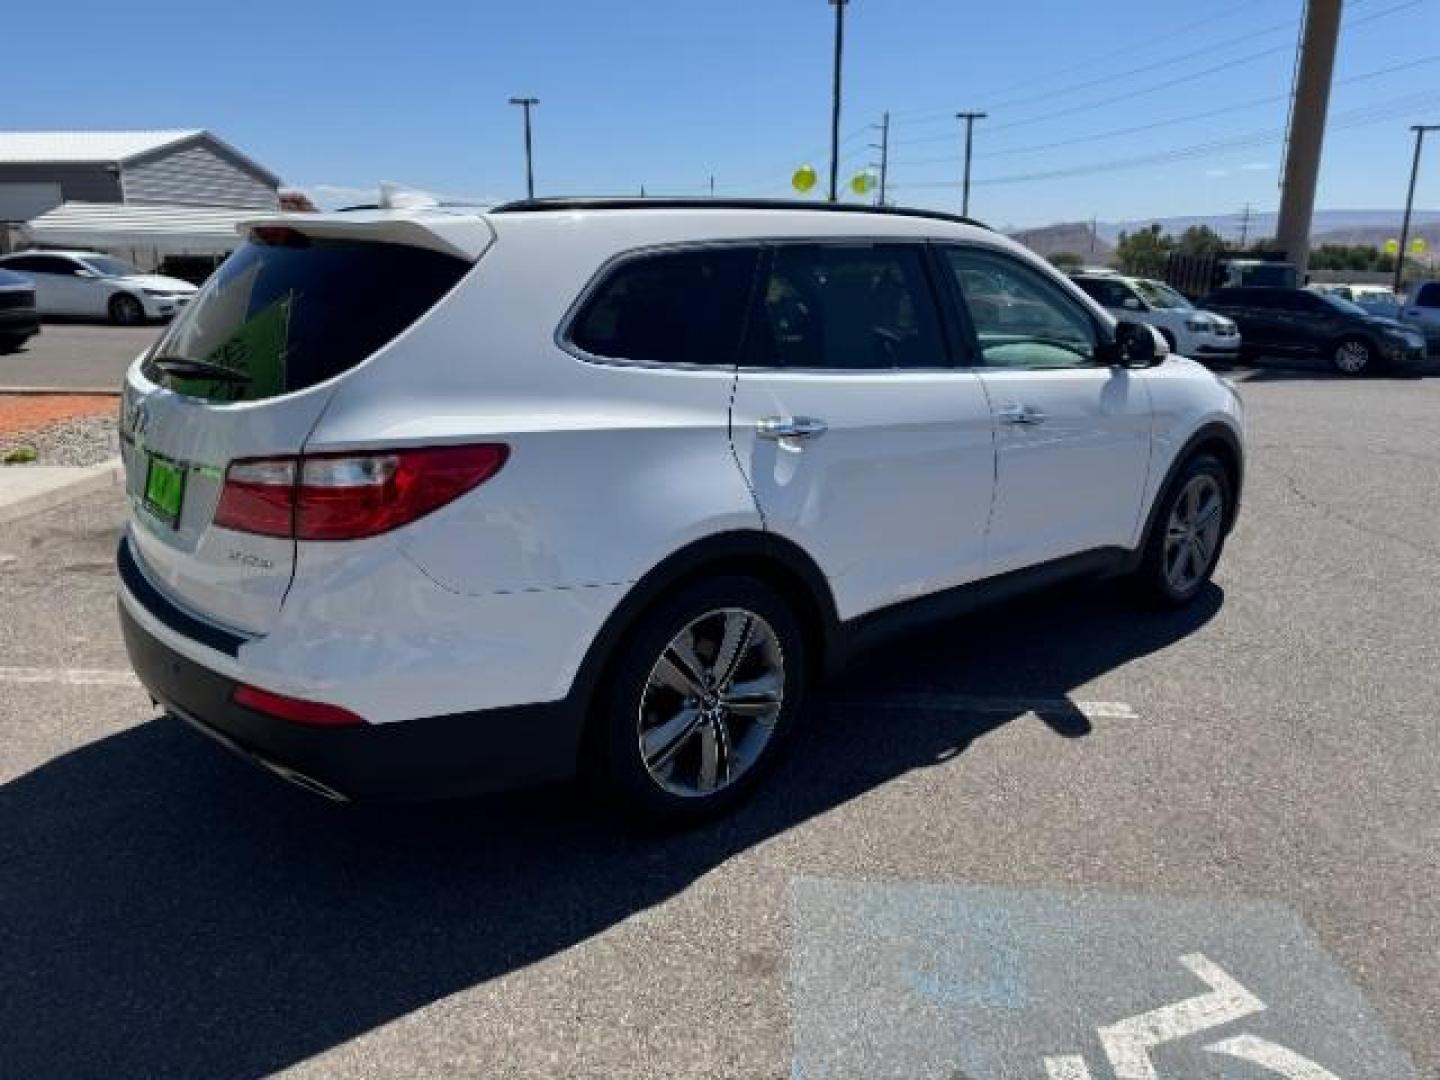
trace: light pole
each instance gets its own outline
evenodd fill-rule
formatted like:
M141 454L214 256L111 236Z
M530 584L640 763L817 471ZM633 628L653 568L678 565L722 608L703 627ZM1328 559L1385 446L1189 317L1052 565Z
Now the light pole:
M836 202L838 197L838 160L839 130L841 107L841 85L844 27L844 12L849 0L827 0L835 9L834 55L833 68L830 165L829 172L829 202Z
M531 114L531 108L539 104L539 99L534 97L510 97L509 104L522 107L524 112L524 139L526 170L527 198L534 199Z
M1424 136L1427 131L1440 131L1440 125L1412 125L1411 130L1415 132L1415 145L1406 203L1399 240L1399 247L1393 281L1393 290L1398 296L1402 284L1403 270L1411 218L1413 202Z
M962 193L962 216L968 216L968 207L969 203L973 124L975 120L986 118L987 114L983 112L959 112L955 116L965 122L965 142L964 167Z
M889 112L885 110L879 127L881 134L881 142L877 144L870 144L870 149L878 149L880 153L878 199L877 206L886 206L886 191L888 167L888 150L890 118Z

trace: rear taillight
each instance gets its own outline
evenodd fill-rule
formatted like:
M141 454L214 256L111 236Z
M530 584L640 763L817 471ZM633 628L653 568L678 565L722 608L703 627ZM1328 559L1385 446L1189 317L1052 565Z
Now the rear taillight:
M442 506L494 476L508 459L508 447L502 444L479 444L236 461L229 468L214 519L216 526L246 532L308 540L345 540L377 535L411 522Z
M231 695L235 704L250 710L291 722L319 726L354 726L366 723L361 717L339 706L289 697L244 684L238 684Z

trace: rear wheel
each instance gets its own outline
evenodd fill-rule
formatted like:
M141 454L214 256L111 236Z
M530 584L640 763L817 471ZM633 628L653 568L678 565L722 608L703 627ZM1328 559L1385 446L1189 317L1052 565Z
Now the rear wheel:
M1221 462L1209 454L1198 454L1182 468L1164 496L1135 581L1144 598L1161 606L1180 606L1194 599L1209 581L1218 562L1225 540L1225 528L1231 512L1232 491L1229 476Z
M111 298L108 307L111 320L118 325L132 326L141 324L145 318L144 308L135 297L125 293L120 293Z
M795 723L806 679L806 652L802 630L784 598L766 583L755 578L726 576L689 584L648 612L633 631L592 716L591 770L611 795L649 820L674 823L696 820L727 809L750 792L776 758Z
M1339 373L1348 376L1357 376L1368 372L1374 365L1374 349L1370 342L1363 338L1351 337L1340 340L1334 347L1331 356L1332 364Z

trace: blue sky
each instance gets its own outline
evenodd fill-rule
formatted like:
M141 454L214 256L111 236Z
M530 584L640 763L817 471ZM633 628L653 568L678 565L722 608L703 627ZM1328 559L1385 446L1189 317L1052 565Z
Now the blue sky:
M723 194L785 195L793 168L808 161L823 175L827 164L832 15L824 0L648 0L492 2L485 0L416 0L358 5L262 0L215 6L150 0L141 9L121 4L11 4L5 16L7 48L5 126L24 128L208 127L299 186L340 201L384 178L447 194L499 197L523 195L520 115L505 99L522 92L542 98L535 115L537 193L705 193L711 173ZM977 127L971 212L996 224L1031 225L1096 216L1109 220L1275 208L1280 146L1302 0L1038 0L1004 5L944 0L853 0L848 8L842 176L870 162L871 123L891 110L894 199L958 209L960 140L956 109L989 110ZM1317 206L1332 209L1396 207L1402 203L1412 144L1408 124L1440 121L1440 0L1348 0ZM1440 208L1440 138L1434 139L1416 205Z

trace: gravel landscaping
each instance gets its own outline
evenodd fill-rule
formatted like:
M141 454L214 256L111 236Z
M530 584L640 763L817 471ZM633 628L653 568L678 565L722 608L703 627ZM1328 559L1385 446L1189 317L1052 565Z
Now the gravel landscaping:
M66 420L22 433L0 432L0 461L12 451L28 448L36 452L33 464L83 466L98 464L118 454L117 422L114 414ZM0 470L7 468L25 468L25 463L0 465Z

